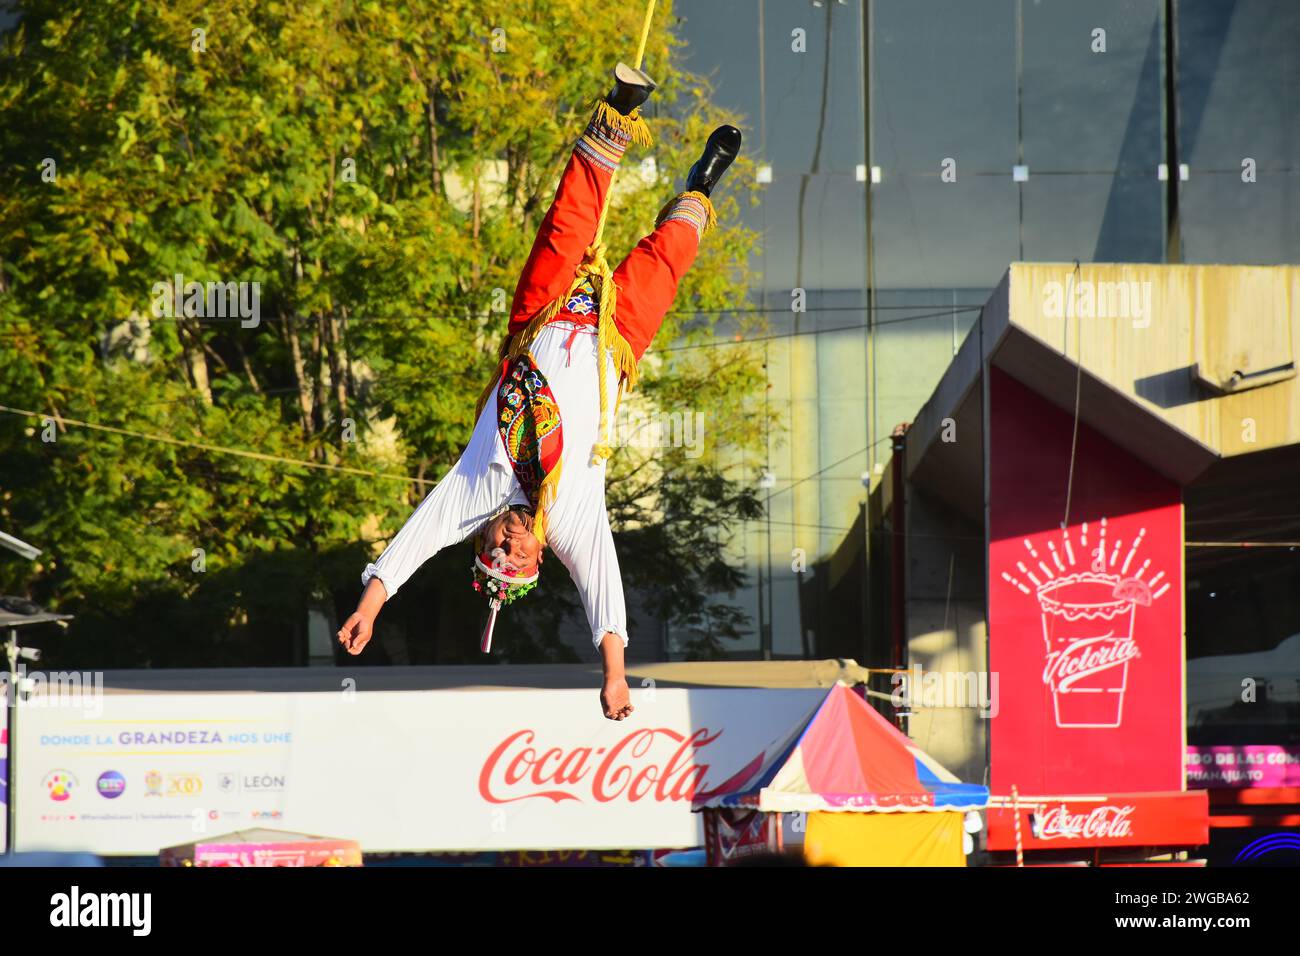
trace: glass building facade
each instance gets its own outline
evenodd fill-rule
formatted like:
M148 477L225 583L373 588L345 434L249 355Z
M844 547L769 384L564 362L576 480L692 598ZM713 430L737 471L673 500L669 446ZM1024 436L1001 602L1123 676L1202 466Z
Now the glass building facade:
M744 117L747 151L771 173L746 221L764 237L753 304L767 312L772 328L764 345L770 402L785 424L769 438L764 466L753 474L768 514L743 528L734 555L751 582L733 598L753 622L752 634L729 650L735 657L851 657L870 664L891 663L881 627L888 590L869 586L867 567L891 546L887 535L868 533L868 485L879 482L891 454L890 431L911 419L930 395L1010 261L1269 264L1300 263L1300 3L1288 0L695 0L674 4L688 68L713 79L716 101ZM1242 556L1188 550L1188 659L1225 654L1237 638L1221 623L1234 615L1220 603L1214 616L1193 613L1220 579L1233 581L1242 616L1268 617L1268 651L1300 631L1300 610L1242 585L1255 575ZM1250 557L1300 594L1300 549L1275 548ZM1188 521L1224 522L1214 495L1188 489ZM790 311L794 289L806 290L807 312ZM1287 524L1259 521L1280 542ZM670 629L662 653L678 657Z

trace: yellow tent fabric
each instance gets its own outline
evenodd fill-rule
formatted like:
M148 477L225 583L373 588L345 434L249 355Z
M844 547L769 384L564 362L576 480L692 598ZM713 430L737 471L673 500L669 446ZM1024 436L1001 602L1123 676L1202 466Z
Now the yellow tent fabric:
M808 814L804 848L805 859L812 865L850 866L907 866L964 867L967 859L963 851L963 814L959 812L816 812Z

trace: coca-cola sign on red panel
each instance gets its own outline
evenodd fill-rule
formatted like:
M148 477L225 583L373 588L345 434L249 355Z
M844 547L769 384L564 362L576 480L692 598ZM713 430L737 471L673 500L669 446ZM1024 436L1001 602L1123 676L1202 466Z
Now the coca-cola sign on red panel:
M1074 444L1074 418L995 367L990 378L989 586L989 667L1000 675L1000 705L992 718L990 783L993 794L1063 794L1183 790L1183 638L1182 509L1180 488L1081 422ZM1111 830L1124 829L1120 811L1080 827L1081 839L1105 843Z
M1026 797L1026 802L1019 807L1021 849L1069 849L1075 847L1122 846L1193 846L1208 843L1208 797L1204 791L1179 791L1166 793L1121 794L1072 797L1066 800ZM990 850L1012 850L1016 848L1015 810L1005 807L988 810Z

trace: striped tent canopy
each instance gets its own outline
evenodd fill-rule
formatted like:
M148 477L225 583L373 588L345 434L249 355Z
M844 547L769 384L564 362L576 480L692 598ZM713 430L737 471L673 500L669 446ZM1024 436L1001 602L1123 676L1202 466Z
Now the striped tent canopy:
M849 687L838 683L810 716L799 724L789 736L769 747L764 754L720 786L693 800L693 811L709 808L752 808L769 812L870 812L965 811L985 808L989 797L988 787L962 783L914 744Z

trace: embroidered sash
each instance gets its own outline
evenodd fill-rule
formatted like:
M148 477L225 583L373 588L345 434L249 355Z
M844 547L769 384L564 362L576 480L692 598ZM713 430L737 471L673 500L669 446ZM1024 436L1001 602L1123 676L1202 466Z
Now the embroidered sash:
M539 519L552 499L558 479L563 445L562 426L559 407L545 377L536 366L531 356L527 354L507 363L497 390L497 426L505 450L517 480Z

